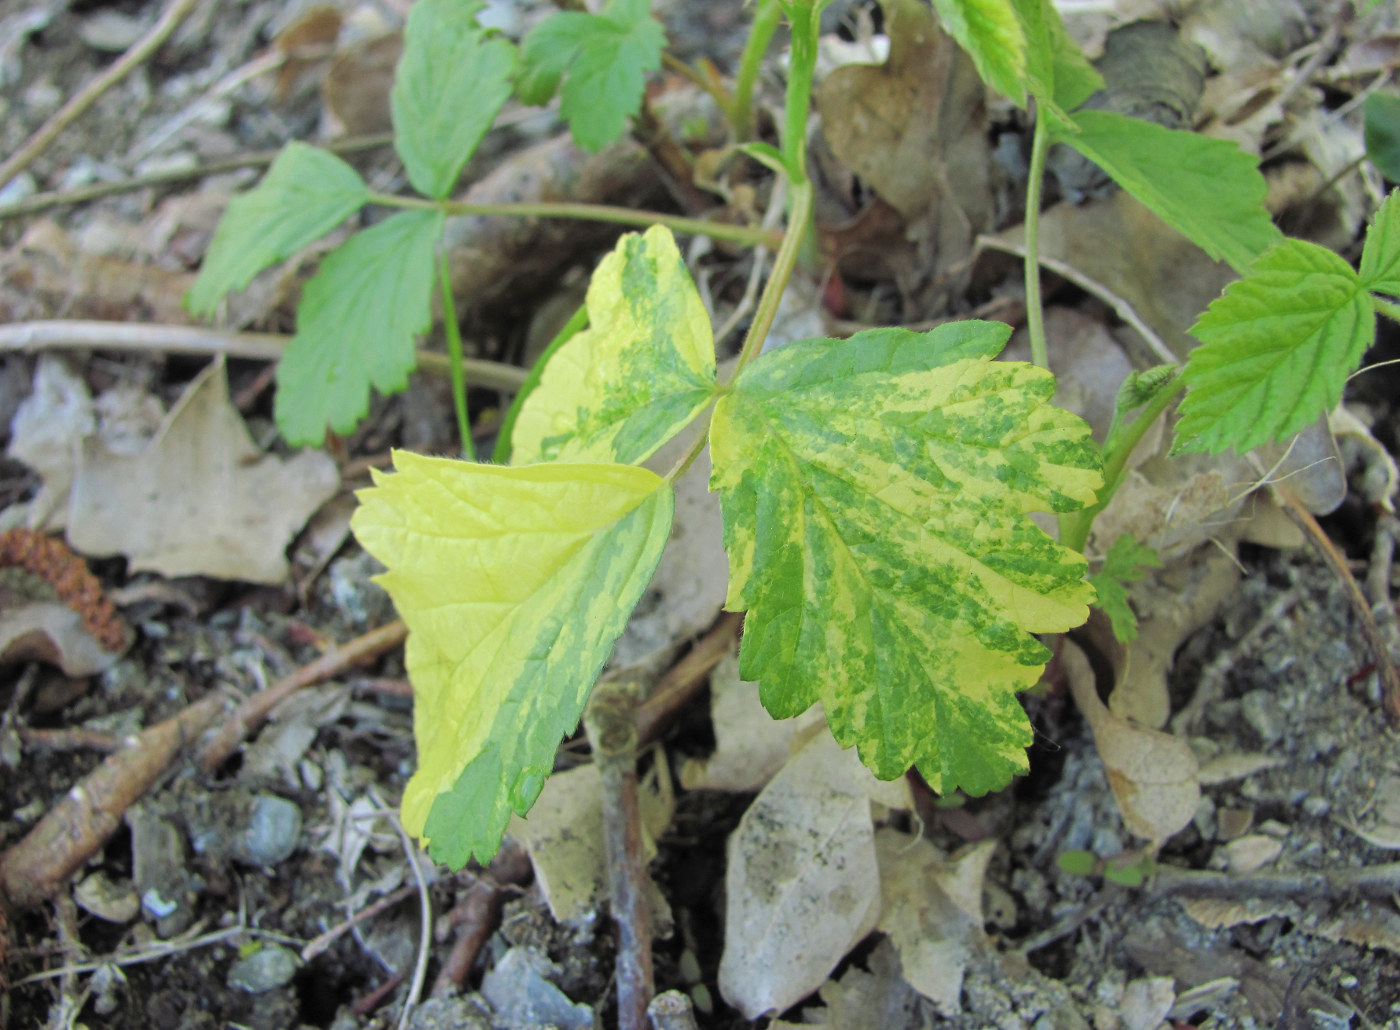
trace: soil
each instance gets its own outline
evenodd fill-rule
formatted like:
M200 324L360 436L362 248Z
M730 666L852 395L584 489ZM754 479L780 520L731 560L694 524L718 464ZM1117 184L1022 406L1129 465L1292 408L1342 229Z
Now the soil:
M1335 873L1390 864L1400 843L1400 746L1381 713L1379 680L1342 584L1314 551L1243 548L1241 585L1220 613L1180 646L1170 679L1174 709L1190 704L1202 681L1212 685L1190 743L1203 765L1234 769L1205 787L1195 819L1156 856L1160 867L1238 873L1233 890L1208 900L1060 868L1064 852L1135 856L1090 732L1053 676L1025 700L1037 730L1031 773L1003 792L926 819L927 836L949 852L985 836L999 840L983 894L987 938L969 959L959 1015L946 1015L889 975L892 953L873 935L834 972L847 993L830 986L783 1018L842 1027L1058 1030L1199 1026L1218 1030L1400 1027L1400 921L1394 894L1358 891ZM401 693L402 657L391 653L374 665L301 692L245 748L211 774L177 761L75 879L75 893L12 917L8 996L0 1014L9 1027L372 1028L397 1026L421 944L420 891L400 837L369 817L398 797L413 767L411 701ZM0 851L13 844L103 758L98 752L21 743L19 731L82 727L124 736L217 692L252 693L319 656L324 641L343 641L394 618L386 597L367 581L375 568L351 541L299 597L295 590L185 580L170 594L125 604L137 643L109 672L76 682L43 665L0 667ZM198 119L162 157L131 159L137 145L264 47L298 4L247 0L202 4L170 46L107 95L30 168L36 190L68 188L173 162L198 164L314 136L323 108L313 88L273 105L263 92L234 91L216 118ZM657 988L688 991L706 1028L756 1027L725 1005L718 990L726 842L752 795L683 790L651 870L674 914L672 935L655 943ZM554 963L549 977L571 1001L593 1007L600 1026L614 1025L614 944L605 909L561 927L529 880L507 885L501 919L458 996L418 1003L410 1027L500 1026L478 988L511 949L531 948ZM46 9L0 99L0 155L9 153L110 57L82 40L96 12L149 25L159 5L133 2L9 5L0 20ZM412 434L451 434L452 415L439 383L423 379L408 399L382 400L342 457L362 457ZM74 239L98 240L102 225L146 225L163 202L195 189L180 183L50 212ZM141 378L169 401L198 368L190 362L93 358L85 374L94 387ZM681 53L718 53L731 60L734 26L728 3L674 23ZM1365 578L1381 522L1375 509L1352 501L1325 525ZM703 691L670 724L663 742L672 765L710 751L714 736ZM1368 411L1377 439L1397 454L1396 381L1377 372L1349 396ZM434 912L450 913L473 892L480 870L451 874L422 863ZM0 437L33 374L33 356L0 357ZM151 263L181 274L195 267L210 226L184 229ZM295 952L337 927L344 931L286 976L261 974L256 956ZM230 392L250 390L253 425L266 426L271 402L257 387L260 364L234 363ZM22 464L0 461L0 505L31 498L39 482ZM1269 895L1252 876L1247 849L1268 854L1268 874L1299 877L1304 889ZM524 348L519 326L479 326L494 358ZM394 159L385 149L353 159L370 182L394 180ZM108 587L153 583L109 559L91 564ZM429 986L453 944L449 933L428 940ZM346 930L347 917L398 891L403 899ZM33 218L0 220L0 245L14 246ZM258 328L287 330L287 307L271 304ZM747 272L721 280L721 301L733 304ZM62 304L39 312L10 306L11 318L64 317ZM857 985L884 1007L857 1018ZM485 162L503 158L521 137L505 135ZM1168 987L1176 1008L1152 1008Z

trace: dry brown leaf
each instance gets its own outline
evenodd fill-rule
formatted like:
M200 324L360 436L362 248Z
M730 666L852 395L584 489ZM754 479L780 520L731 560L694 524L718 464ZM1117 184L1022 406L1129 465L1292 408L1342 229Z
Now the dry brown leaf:
M223 360L216 361L191 382L150 444L137 456L113 453L103 442L89 438L73 484L68 515L68 540L75 549L91 555L126 554L134 571L147 570L170 576L201 575L263 583L281 583L290 573L285 550L292 536L340 485L334 462L324 452L304 451L288 459L261 454L229 397Z
M879 862L883 909L877 929L888 934L899 954L905 980L936 1005L941 1014L951 1017L961 1013L960 998L965 967L984 938L982 906L983 882L996 842L990 839L968 846L952 859L928 841L884 827L876 832L876 849Z
M798 752L758 796L729 840L726 882L725 942L719 973L719 988L726 1001L750 1019L786 1009L818 988L848 951L873 928L880 911L880 882L869 797L855 786L850 764L859 762L853 752L843 752L829 734L820 733Z
M1136 727L1114 715L1098 698L1094 674L1087 657L1072 641L1064 640L1060 655L1073 696L1091 729L1126 828L1135 835L1159 844L1190 823L1199 803L1200 789L1197 777L1197 760L1186 741L1158 731Z
M59 358L44 354L39 360L34 376L32 393L20 404L12 423L12 434L6 455L27 465L41 476L44 485L28 506L26 521L28 527L43 531L56 531L63 528L71 489L83 440L93 432L96 424L93 402L85 382Z
M389 131L393 127L390 112L390 92L396 67L403 50L402 34L394 33L358 42L347 48L333 60L322 86L324 103L342 132L351 135L362 135Z

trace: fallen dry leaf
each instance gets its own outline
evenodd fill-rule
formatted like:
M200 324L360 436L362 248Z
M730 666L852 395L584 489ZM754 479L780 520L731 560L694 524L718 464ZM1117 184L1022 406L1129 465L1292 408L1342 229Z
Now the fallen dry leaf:
M1196 759L1187 742L1162 732L1136 727L1114 715L1098 698L1093 671L1086 656L1072 641L1064 640L1060 656L1072 694L1090 726L1126 828L1135 835L1159 844L1190 823L1196 811L1200 797Z
M290 574L285 550L292 536L339 487L339 475L332 460L321 451L303 451L289 459L261 454L229 397L223 360L216 361L191 382L146 450L135 456L112 453L103 442L88 438L73 485L68 515L68 540L75 549L91 555L126 554L132 571L154 571L168 576L201 575L263 583L281 583Z
M84 626L81 616L65 605L52 601L16 602L8 593L3 572L9 570L0 570L0 666L35 661L57 666L69 677L78 678L92 675L110 668L121 656L121 652L106 651Z
M950 1017L961 1014L960 998L965 967L984 938L982 906L983 880L997 841L989 840L970 845L951 858L928 841L887 827L876 832L876 849L879 862L883 909L877 928L888 934L899 954L905 981L936 1004L940 1013Z

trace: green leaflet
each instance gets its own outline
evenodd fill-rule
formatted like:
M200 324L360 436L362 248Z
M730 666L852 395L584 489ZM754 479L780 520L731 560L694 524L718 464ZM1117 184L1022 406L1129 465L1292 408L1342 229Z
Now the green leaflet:
M1299 431L1339 401L1345 380L1356 368L1375 331L1374 308L1355 271L1340 257L1323 246L1288 238L1257 260L1246 277L1231 284L1189 330L1203 344L1192 351L1182 374L1187 386L1173 450L1218 453L1229 447L1241 452Z
M1137 638L1137 618L1130 605L1124 584L1141 580L1145 567L1158 568L1162 565L1155 550L1139 543L1130 535L1122 535L1114 542L1105 556L1100 570L1089 577L1089 581L1095 588L1097 595L1096 605L1109 616L1114 636L1121 642L1131 642Z
M1022 107L1026 105L1027 40L1013 0L933 0L933 4L946 30L972 58L983 81Z
M276 419L283 436L293 445L320 446L328 428L341 434L350 432L368 410L370 386L386 394L402 390L415 363L414 337L431 325L430 295L434 279L434 246L442 231L443 215L435 211L410 211L397 214L353 237L326 258L316 275L306 284L297 313L298 330L277 367Z
M1368 291L1400 296L1400 198L1400 190L1394 190L1377 211L1367 233L1359 268L1361 286Z
M1377 92L1367 96L1363 107L1365 144L1367 157L1385 178L1393 182L1400 182L1400 96Z
M545 104L554 94L563 78L560 113L568 122L574 140L584 149L595 152L620 138L628 118L639 111L645 86L645 72L659 68L666 35L660 24L650 16L648 0L612 0L599 15L567 10L556 12L535 26L521 44L524 68L518 91L524 103Z
M245 288L255 274L325 234L367 202L367 188L357 172L334 154L294 141L285 147L256 188L232 198L205 256L199 275L186 298L186 305L193 314L208 316L228 292Z
M718 404L711 427L712 488L720 493L732 577L726 607L748 610L740 661L743 678L760 681L763 703L776 718L794 716L820 700L838 742L858 746L862 759L879 777L894 778L915 763L935 790L980 793L1000 787L1025 764L1030 727L1014 693L1034 683L1049 652L1030 634L1065 630L1084 622L1092 596L1083 557L1056 544L1025 516L1030 510L1071 511L1092 503L1101 481L1098 453L1082 420L1051 405L1052 375L1025 363L992 362L1011 332L999 323L961 322L922 335L892 328L859 333L847 341L811 340L787 345L750 363Z
M716 392L714 343L709 318L668 229L656 225L644 234L626 234L595 271L587 295L589 328L571 337L546 364L540 383L522 405L514 427L512 459L515 464L552 460L638 462L648 457L702 411Z
M1226 261L1242 275L1255 258L1282 238L1263 204L1268 190L1256 161L1232 142L1205 137L1190 131L1168 129L1151 122L1101 110L1081 110L1068 116L1077 132L1052 125L1052 134L1103 168L1122 187L1213 258Z
M1102 77L1067 34L1058 12L1050 0L1013 0L1027 41L1027 88L1043 105L1052 104L1056 108L1055 119L1063 118L1063 112L1076 108L1104 84Z
M495 853L511 812L527 813L552 769L560 737L573 731L596 678L654 570L670 531L674 502L670 487L648 470L629 466L552 464L505 468L397 452L394 475L376 475L374 488L363 491L351 526L362 545L389 568L376 580L388 590L410 630L405 659L415 689L414 726L420 763L404 794L400 815L408 832L427 839L431 856L458 869L474 855L484 863Z
M485 5L479 0L420 0L411 7L405 31L404 47L391 95L391 111L395 134L395 148L403 160L412 186L422 195L445 200L510 92L516 67L516 49L503 38L489 36L476 22L476 13Z

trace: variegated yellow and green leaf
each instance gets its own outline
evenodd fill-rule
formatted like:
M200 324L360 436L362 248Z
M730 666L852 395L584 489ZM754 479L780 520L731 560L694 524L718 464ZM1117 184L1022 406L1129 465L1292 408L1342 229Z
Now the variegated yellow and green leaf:
M551 357L538 386L522 405L514 429L512 459L515 464L557 460L637 463L651 455L704 409L716 393L714 340L708 316L669 230L657 225L644 234L626 234L595 271L586 297L590 328L575 335Z
M1057 544L1026 516L1031 511L1067 512L1091 504L1101 483L1100 460L1085 422L1049 403L1055 384L1051 374L1026 363L994 362L1011 330L999 323L961 322L923 334L894 329L861 332L847 341L813 340L789 344L747 365L717 406L711 429L712 488L720 492L731 575L727 608L748 610L740 659L743 678L759 681L764 706L777 718L794 716L821 700L838 742L858 746L862 759L879 777L893 778L915 764L937 791L987 792L1025 768L1031 728L1014 694L1035 681L1049 653L1031 634L1067 630L1085 621L1093 597L1083 557Z
M362 545L389 568L377 580L388 590L409 629L405 659L415 692L414 723L419 765L402 799L402 822L408 831L427 840L433 858L459 868L473 855L485 862L495 853L511 812L527 813L551 770L560 738L575 728L592 685L650 578L669 534L675 501L667 483L646 469L623 465L553 464L506 468L396 452L394 474L376 475L374 488L363 491L351 526Z

